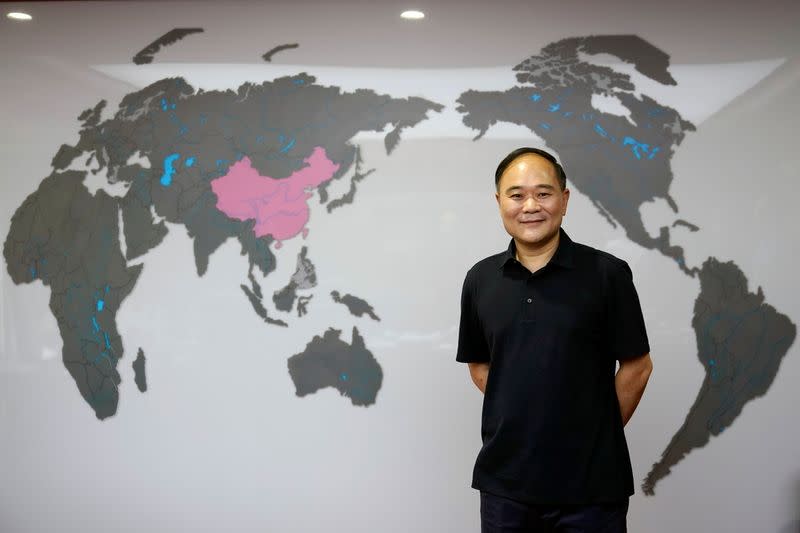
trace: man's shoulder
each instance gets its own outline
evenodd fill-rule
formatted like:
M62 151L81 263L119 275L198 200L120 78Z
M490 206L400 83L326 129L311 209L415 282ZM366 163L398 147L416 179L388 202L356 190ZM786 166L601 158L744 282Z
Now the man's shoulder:
M476 262L467 272L466 277L469 279L486 275L491 275L499 271L507 257L507 251L502 251L484 258Z

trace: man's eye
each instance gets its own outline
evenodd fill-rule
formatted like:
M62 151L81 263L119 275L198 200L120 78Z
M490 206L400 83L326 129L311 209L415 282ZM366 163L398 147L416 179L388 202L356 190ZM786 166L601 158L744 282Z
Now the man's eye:
M512 194L510 197L513 199L518 199L522 198L522 195L517 193L518 194Z
M540 198L546 198L550 196L550 193L541 193L537 196Z

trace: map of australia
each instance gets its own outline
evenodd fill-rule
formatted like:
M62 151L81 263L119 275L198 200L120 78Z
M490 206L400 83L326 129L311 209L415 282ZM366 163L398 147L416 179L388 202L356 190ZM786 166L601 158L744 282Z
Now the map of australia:
M116 368L125 351L116 324L116 315L135 285L146 263L128 264L160 244L168 231L165 221L185 227L193 241L197 275L206 273L210 256L229 238L238 240L250 266L249 285L241 286L254 309L269 324L287 326L285 321L268 316L253 269L267 276L276 269L276 250L283 241L307 234L310 214L308 200L317 193L322 204L328 203L327 185L344 176L357 160L358 148L351 141L360 131L388 131L384 142L389 154L401 139L402 130L425 120L429 112L442 110L442 105L420 98L393 98L364 88L351 93L314 83L316 78L303 73L260 84L243 83L236 91L204 91L191 86L181 78L163 79L123 98L114 116L104 121L105 100L80 114L80 137L76 145L62 145L52 159L52 172L15 212L3 249L8 271L16 284L40 281L50 289L50 309L57 322L63 342L62 358L80 393L101 420L117 413L121 378ZM79 158L95 165L93 173L104 172L108 183L128 186L121 198L100 189L93 195L84 184L88 170L71 168ZM358 368L367 350L362 338L355 333L353 350L336 352L341 368ZM311 358L291 374L296 383L318 382L324 360ZM350 397L371 404L380 384L380 378L369 378L369 389L351 389ZM299 276L292 290L315 285L311 262L297 259L311 277ZM137 385L145 389L143 357L137 364ZM280 311L291 310L292 294L279 299ZM300 297L297 315L305 314L310 296ZM372 358L369 376L381 376L380 368ZM345 201L352 204L354 190Z
M340 338L341 331L330 327L322 336L315 336L302 352L290 357L288 361L289 372L295 384L297 396L305 396L327 387L335 388L342 395L350 398L352 404L358 406L368 406L374 403L382 382L383 374L381 369L371 352L366 347L363 338L355 326L352 331L352 343L348 344Z
M586 60L587 55L610 54L633 66L638 72L664 85L677 84L669 72L669 55L633 34L567 38L550 44L514 67L519 85L504 91L466 91L457 99L464 124L477 131L476 141L499 121L525 126L542 138L559 155L567 171L570 186L585 194L613 227L621 226L631 241L670 257L685 275L699 277L701 288L691 322L697 336L698 358L707 376L684 422L642 484L645 493L654 494L655 486L690 450L701 447L735 421L746 403L766 393L796 335L796 325L767 303L760 287L756 293L748 292L748 282L736 263L710 258L699 268L686 265L683 248L672 242L669 226L661 227L657 237L647 232L639 210L644 203L662 198L677 214L679 206L669 193L673 177L670 160L687 133L696 128L677 111L644 94L636 97L631 76ZM592 99L598 96L616 99L629 113L626 117L595 108ZM702 229L678 219L673 225L684 225L695 231Z

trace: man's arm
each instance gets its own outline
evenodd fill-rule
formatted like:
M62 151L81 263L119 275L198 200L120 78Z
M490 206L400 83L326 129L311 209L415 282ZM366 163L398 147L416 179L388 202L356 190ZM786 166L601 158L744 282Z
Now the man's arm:
M642 396L653 368L652 360L649 353L638 357L620 361L620 367L615 378L615 386L622 417L623 427L630 420Z
M488 377L490 365L489 363L468 363L470 375L472 380L481 392L485 394L485 389Z

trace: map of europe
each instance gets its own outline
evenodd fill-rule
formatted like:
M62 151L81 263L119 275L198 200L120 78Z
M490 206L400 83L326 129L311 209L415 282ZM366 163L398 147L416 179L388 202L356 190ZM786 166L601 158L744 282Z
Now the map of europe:
M50 307L63 341L62 358L80 393L100 420L116 414L121 380L117 367L124 351L115 316L133 290L144 265L128 263L160 245L169 231L164 221L185 227L192 240L197 275L204 276L211 256L227 239L237 239L249 264L248 281L240 286L253 311L269 326L288 327L288 312L303 318L311 302L318 275L307 246L297 256L294 276L268 299L254 273L273 274L282 242L306 235L314 194L329 212L355 203L358 183L379 169L364 171L355 136L364 131L384 132L385 153L392 154L406 128L412 128L445 106L419 97L396 98L365 88L348 93L335 86L322 86L311 74L301 73L258 84L248 82L231 91L206 91L191 86L182 78L165 78L124 97L112 117L104 120L105 100L79 114L80 138L75 145L63 144L51 160L52 171L14 213L3 251L9 274L16 285L39 281L50 289ZM465 90L455 103L465 125L477 132L476 142L496 123L506 122L526 127L560 155L573 188L587 196L610 225L622 228L631 242L669 257L683 274L700 280L692 324L705 377L691 410L642 484L648 495L682 458L734 423L746 403L766 393L796 335L796 324L769 304L760 288L754 291L736 263L710 257L699 267L687 265L682 247L674 242L667 225L654 237L647 232L639 210L644 203L662 198L677 214L679 206L670 195L672 157L686 135L696 129L675 110L646 95L636 96L631 76L585 60L585 55L610 54L634 66L638 72L664 85L676 85L669 71L669 55L635 35L571 37L555 42L513 67L519 84L504 91ZM374 405L384 373L355 325L350 345L340 338L341 330L330 328L310 340L305 350L286 359L298 397L330 386L358 406ZM333 290L330 297L356 317L381 321L372 306L358 296ZM138 54L136 64L151 62L158 50L202 29L175 29ZM88 172L104 172L110 184L125 184L128 192L117 198L100 189L93 195L84 184ZM629 118L602 111L591 105L594 95L614 97L630 112ZM140 348L133 364L138 390L147 391L144 351ZM352 171L348 193L333 199L328 186ZM82 159L97 166L92 171L70 168ZM675 224L702 231L691 223L678 219Z

